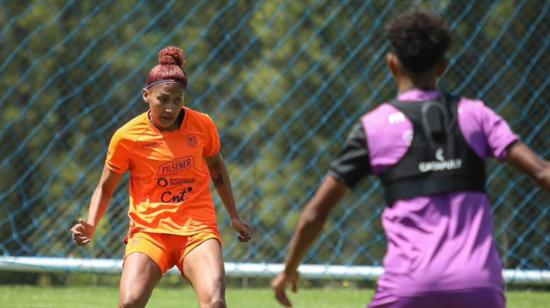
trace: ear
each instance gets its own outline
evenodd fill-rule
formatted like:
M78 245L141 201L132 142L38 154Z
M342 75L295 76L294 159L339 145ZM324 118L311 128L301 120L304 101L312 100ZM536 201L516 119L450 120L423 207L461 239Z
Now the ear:
M142 93L142 97L144 101L144 102L148 104L149 102L149 98L150 92L145 88L143 88Z
M394 53L390 52L386 55L386 62L394 78L398 76L399 76L399 65L397 57Z
M449 59L442 59L438 65L437 64L436 74L438 78L443 75L443 74L446 70L448 66L449 61L447 60Z

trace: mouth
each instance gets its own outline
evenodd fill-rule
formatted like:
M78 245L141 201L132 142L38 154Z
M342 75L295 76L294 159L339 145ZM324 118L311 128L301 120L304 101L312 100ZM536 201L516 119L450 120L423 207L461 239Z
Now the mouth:
M161 116L158 118L162 121L160 122L168 122L168 123L172 122L175 118L174 116Z

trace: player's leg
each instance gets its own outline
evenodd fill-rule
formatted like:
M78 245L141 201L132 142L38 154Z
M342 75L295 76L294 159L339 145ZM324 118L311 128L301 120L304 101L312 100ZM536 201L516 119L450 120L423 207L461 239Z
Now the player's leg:
M209 238L204 241L187 253L183 260L183 269L182 273L187 280L191 283L197 295L201 308L222 308L226 307L225 298L225 274L220 241L216 238Z
M130 236L126 247L124 263L120 286L120 307L144 307L149 299L155 286L163 275L175 262L171 263L167 249L167 235L142 232L138 232Z
M125 258L122 275L120 283L119 307L123 308L145 307L150 297L155 286L159 281L162 275L159 266L148 256L144 254L136 252L129 255Z

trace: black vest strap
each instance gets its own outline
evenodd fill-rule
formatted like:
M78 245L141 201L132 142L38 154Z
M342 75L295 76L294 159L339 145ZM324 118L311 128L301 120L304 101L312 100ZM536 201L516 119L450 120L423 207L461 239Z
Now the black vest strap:
M435 100L412 102L401 102L394 99L390 104L399 110L411 121L414 131L412 142L406 154L398 163L379 175L385 190L385 197L389 207L397 200L410 199L415 197L466 191L485 191L485 163L470 147L464 138L458 124L458 104L460 97L446 94Z

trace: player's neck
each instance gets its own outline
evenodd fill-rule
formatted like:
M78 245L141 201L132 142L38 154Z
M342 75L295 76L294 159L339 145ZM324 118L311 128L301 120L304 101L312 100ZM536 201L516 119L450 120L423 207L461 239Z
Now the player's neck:
M406 92L413 89L428 90L435 90L436 88L437 78L432 76L417 76L416 78L412 78L408 76L402 76L397 80L398 92L400 94Z

